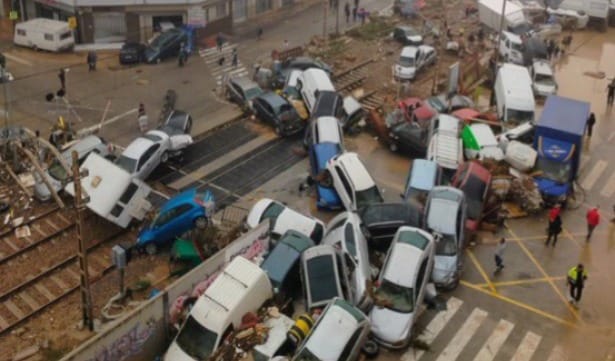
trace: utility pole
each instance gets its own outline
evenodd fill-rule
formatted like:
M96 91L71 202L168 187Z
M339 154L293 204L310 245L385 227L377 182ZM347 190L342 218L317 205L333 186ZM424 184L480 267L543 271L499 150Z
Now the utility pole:
M335 25L336 29L336 35L339 35L339 16L340 4L339 6L340 0L332 0L335 1L336 9L336 21Z
M4 111L5 123L5 127L8 129L10 117L9 119L10 102L9 97L8 76L5 68L5 64L0 64L0 75L2 79L4 91Z
M92 305L89 275L87 259L87 249L85 244L85 240L83 222L83 211L89 199L82 200L82 193L81 176L87 176L87 171L82 175L79 168L78 153L75 151L72 152L72 169L74 184L74 192L75 206L77 213L77 225L76 223L77 235L79 244L78 255L80 270L80 289L82 305L82 313L84 326L87 326L90 331L94 330Z
M500 51L499 50L501 39L503 28L504 28L505 14L507 0L503 0L502 3L502 11L500 19L499 30L497 38L496 46L495 51L495 65L497 69L497 64L499 60Z
M447 36L448 31L447 30L448 25L447 20L447 12L445 2L444 0L440 0L440 5L443 12L442 15L440 29L438 39L440 47L438 50L441 57L444 53L446 48L446 42L448 41ZM439 80L440 64L439 58L436 62L436 73L433 79L432 88L432 95L437 94L437 84ZM425 19L425 25L427 22Z

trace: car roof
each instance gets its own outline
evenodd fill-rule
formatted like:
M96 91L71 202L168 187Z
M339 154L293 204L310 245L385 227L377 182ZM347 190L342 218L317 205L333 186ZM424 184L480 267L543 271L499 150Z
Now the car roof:
M435 184L437 176L438 169L438 165L436 162L423 159L416 159L413 161L409 185L411 187L422 190L428 190L432 189Z
M446 234L455 234L455 229L457 217L457 213L461 203L449 199L434 197L430 198L429 209L427 216L427 227L432 230Z
M553 75L553 71L550 65L547 61L543 60L535 60L533 63L533 68L536 73L544 74Z
M139 159L142 154L151 146L155 143L151 140L143 137L138 137L129 144L122 153L122 155L128 157L128 158Z
M89 135L79 140L63 152L63 156L71 157L72 151L76 151L80 156L87 152L91 151L99 145L104 144L102 139L95 135Z
M159 211L162 212L176 207L179 205L186 203L195 203L194 199L196 195L196 188L191 188L178 194L171 198L161 207Z
M318 128L319 138L320 142L324 142L341 143L339 127L339 122L336 117L328 116L322 116L316 119L316 127Z
M258 87L258 84L246 76L239 76L237 77L231 77L231 81L236 84L242 88L246 89L247 88L251 88Z
M367 170L365 166L361 161L356 153L352 152L344 153L337 158L339 164L343 166L351 178L353 184L358 192L375 186L375 182Z
M489 125L481 123L474 123L469 126L476 139L480 139L480 146L497 146L497 141L493 132L493 131Z
M489 180L491 177L491 173L484 167L479 163L475 161L470 161L468 165L469 169L469 174L471 174L475 175L480 179L485 182Z
M444 114L439 114L439 121L438 130L446 130L451 131L457 133L459 130L459 119L453 116Z
M285 104L288 104L288 101L286 99L274 92L266 92L266 93L259 95L258 98L260 98L271 105L274 109L276 109Z
M392 246L391 252L383 273L383 278L403 287L411 288L415 288L414 281L423 251L415 247L405 243L396 242Z
M402 50L400 56L407 57L416 57L416 54L418 50L418 47L412 46L406 46L402 48Z

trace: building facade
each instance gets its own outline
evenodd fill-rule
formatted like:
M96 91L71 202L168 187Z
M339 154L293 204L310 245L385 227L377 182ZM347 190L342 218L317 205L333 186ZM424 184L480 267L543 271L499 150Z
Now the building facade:
M18 3L24 10L24 20L41 17L67 21L71 16L77 18L77 26L75 36L78 43L111 43L127 41L147 41L157 32L172 26L180 26L184 24L206 24L196 31L197 38L207 37L220 32L232 34L233 23L242 22L276 9L292 5L296 0L8 0Z

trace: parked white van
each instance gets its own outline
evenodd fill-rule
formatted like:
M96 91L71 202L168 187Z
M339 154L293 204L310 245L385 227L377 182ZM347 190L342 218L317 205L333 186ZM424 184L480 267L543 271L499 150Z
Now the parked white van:
M309 68L301 73L297 79L296 87L299 91L309 112L312 113L315 104L318 97L318 93L324 91L330 91L334 93L335 89L328 75L324 70L316 68Z
M507 62L511 62L517 64L523 64L523 45L521 37L513 33L506 31L502 31L501 40L500 39L499 50L500 54Z
M499 119L505 122L510 122L519 123L527 121L533 122L535 114L535 102L530 75L527 68L515 64L505 63L498 68L494 89L496 108Z
M37 18L16 24L14 32L14 43L17 45L54 52L73 49L75 42L72 30L69 27L67 22L42 18Z
M273 296L272 286L265 272L256 264L238 255L230 262L195 303L181 329L165 355L164 361L207 360L216 350L222 342L236 327L240 326L242 317L248 312L254 312Z

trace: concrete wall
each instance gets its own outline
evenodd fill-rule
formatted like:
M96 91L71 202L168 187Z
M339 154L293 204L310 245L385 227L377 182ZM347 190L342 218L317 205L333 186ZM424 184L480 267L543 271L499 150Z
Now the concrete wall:
M162 292L153 298L145 302L121 319L105 326L104 330L61 359L61 361L128 361L151 360L164 353L169 342L170 327L168 323L168 315L169 307L179 296L191 294L196 285L211 282L219 271L234 257L238 255L254 255L256 250L269 248L269 239L267 235L269 227L269 222L267 221L245 234L169 286Z

